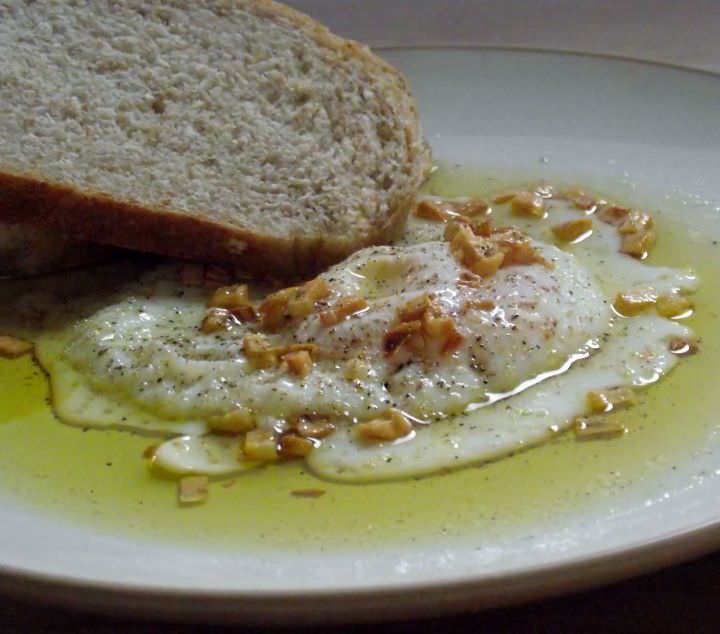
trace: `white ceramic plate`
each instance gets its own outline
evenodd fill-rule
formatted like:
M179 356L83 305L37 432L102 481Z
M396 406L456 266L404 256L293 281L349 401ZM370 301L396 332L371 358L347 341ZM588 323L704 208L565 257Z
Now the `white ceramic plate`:
M131 540L39 513L8 497L0 507L0 588L25 596L92 609L178 618L273 623L352 621L424 616L501 604L573 590L635 574L690 557L720 545L720 451L715 434L709 434L702 451L691 451L673 468L601 502L505 539L470 532L404 547L297 552L241 552ZM385 51L385 56L407 74L418 98L425 128L437 158L502 174L512 173L582 182L629 196L652 193L656 201L666 193L687 220L687 230L695 239L720 237L720 127L717 123L720 77L672 68L603 58L516 51L419 49Z

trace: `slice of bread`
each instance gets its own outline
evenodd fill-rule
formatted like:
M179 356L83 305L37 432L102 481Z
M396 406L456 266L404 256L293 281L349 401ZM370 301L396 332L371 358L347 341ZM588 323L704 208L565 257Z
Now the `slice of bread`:
M187 258L241 265L255 272L288 274L314 271L368 244L392 240L401 233L415 193L429 170L429 153L421 135L415 104L402 75L362 45L336 37L310 18L269 0L81 1L66 2L10 0L0 4L0 104L0 222L24 221L56 229L75 238Z

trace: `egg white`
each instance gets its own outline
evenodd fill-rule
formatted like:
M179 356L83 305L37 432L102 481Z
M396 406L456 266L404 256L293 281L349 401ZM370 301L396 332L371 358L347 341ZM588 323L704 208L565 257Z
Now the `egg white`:
M171 269L161 267L119 292L113 302L89 317L68 325L60 318L36 344L38 358L51 375L56 411L63 421L85 426L118 428L174 437L156 450L155 464L174 473L230 474L254 465L239 460L239 439L208 434L204 419L242 404L258 412L261 425L283 431L286 417L312 411L330 416L339 429L308 457L308 465L321 476L348 481L371 481L422 474L507 455L563 429L585 409L586 391L622 385L641 386L657 380L677 363L666 342L673 336L689 337L691 332L679 323L649 314L628 319L613 317L608 305L617 292L637 288L654 288L657 292L692 291L697 283L691 271L649 266L620 252L616 229L595 220L592 235L560 250L552 242L551 226L582 214L563 201L552 201L549 221L509 216L506 208L495 209L496 224L515 224L539 241L534 244L555 268L538 265L502 268L483 290L461 291L454 284L460 269L441 238L442 224L413 220L402 245L364 250L323 274L333 288L334 298L359 294L369 298L370 308L332 328L322 327L313 315L292 329L292 342L315 342L325 353L308 377L299 381L281 370L252 370L241 350L242 337L254 327L245 325L213 335L199 335L197 328L204 313L205 291L180 287ZM466 342L453 356L432 358L397 369L382 353L382 338L400 305L430 290L448 313L456 316ZM364 420L390 406L397 407L426 422L409 437L387 444L359 440L352 430L352 420ZM342 377L343 362L362 353L372 369L369 378L351 382ZM494 300L493 309L471 311L459 318L466 295Z

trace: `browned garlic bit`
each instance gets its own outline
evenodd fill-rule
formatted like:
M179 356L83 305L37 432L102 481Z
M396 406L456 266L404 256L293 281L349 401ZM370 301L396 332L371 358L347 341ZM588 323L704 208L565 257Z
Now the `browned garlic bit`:
M487 299L471 299L464 302L462 306L462 310L463 314L471 310L476 310L489 311L494 309L496 305L494 301Z
M327 281L321 278L315 278L301 286L289 287L268 295L258 308L261 318L261 324L264 329L271 331L278 330L294 320L306 317L312 313L317 302L330 296L331 289Z
M541 255L532 245L528 237L518 230L512 227L500 227L492 230L492 241L504 252L505 256L503 262L503 266L540 264L550 269L554 268L554 264L550 261L544 259Z
M644 212L632 210L634 211L629 211L625 218L618 226L619 233L624 234L640 233L648 230L653 227L653 220L651 216Z
M205 334L210 334L231 328L233 323L237 323L233 315L229 310L222 308L211 308L206 313L200 325L200 331Z
M446 222L459 217L472 217L487 214L489 210L489 205L479 198L474 198L464 202L452 201L422 200L416 205L415 215L420 218L436 222Z
M359 437L366 440L373 441L392 441L406 436L413 431L412 423L398 410L391 408L384 413L381 417L365 422L356 424L354 428Z
M699 349L698 341L691 340L676 336L671 339L669 343L669 350L673 353L679 356L688 356L696 354Z
M593 197L578 189L566 189L561 191L556 195L554 197L561 200L565 200L573 203L574 207L580 210L591 212L598 204L598 203Z
M652 228L654 223L652 217L644 212L613 205L602 207L597 216L605 223L616 226L621 238L620 252L642 259L646 257L654 245L657 237Z
M658 296L656 303L656 309L659 315L670 319L688 316L695 306L690 299L680 294L672 293L674 294L665 294Z
M635 404L637 401L634 391L628 387L619 387L610 389L597 391L594 390L587 393L587 401L588 405L593 412L600 413L605 413L620 408L628 407Z
M582 416L575 419L574 426L575 436L577 440L591 440L610 439L619 437L623 435L627 432L627 428L619 422L609 419L601 414L594 416Z
M33 349L33 345L32 343L16 337L7 335L0 335L0 357L14 359L30 353Z
M535 192L526 191L522 191L515 194L511 201L511 208L514 214L543 218L545 214L545 206L544 199Z
M449 213L447 203L443 203L438 201L424 200L417 203L415 211L416 216L423 219L436 222L446 222L453 217L453 214Z
M290 372L299 376L305 376L312 368L313 355L317 353L317 345L309 343L305 344L292 344L280 346L272 346L264 335L259 333L249 333L243 337L243 351L252 365L258 369L268 369L276 367L282 360L286 363Z
M260 462L273 462L279 459L297 459L307 457L319 443L321 439L329 435L335 430L335 426L324 418L313 415L293 417L289 422L290 430L280 434L270 429L249 429L245 435L240 451L240 458Z
M300 378L303 378L309 374L313 366L313 361L310 353L306 350L298 350L298 351L285 353L281 358L288 366L288 370L291 374Z
M577 239L592 229L592 219L587 217L580 218L556 225L552 227L553 234L559 239L565 242L571 242Z
M618 293L613 304L615 311L621 315L629 317L638 315L645 310L651 307L656 303L658 295L653 290L638 290Z
M452 222L447 225L444 234L445 239L450 242L450 248L458 261L474 273L487 278L503 266L540 264L553 269L553 263L544 259L522 232L512 227L493 228L487 220L481 226L474 226L465 222Z
M620 251L623 253L637 257L642 259L646 257L655 244L656 240L656 235L654 231L649 230L641 232L623 234Z
M623 223L630 212L629 208L613 205L608 205L601 207L597 214L598 218L605 223L616 227Z
M422 354L431 342L436 342L439 346L441 354L450 354L458 348L464 339L462 335L457 329L453 319L442 314L440 307L435 303L429 294L423 294L400 307L397 312L398 325L393 326L384 336L384 351L387 356L392 356L399 348L404 347L413 353Z
M470 217L474 217L487 214L490 209L488 204L482 200L477 198L475 198L460 204L460 206L456 208L458 213L463 216Z
M276 460L278 456L278 442L274 431L265 429L253 429L246 433L241 449L241 457L250 461L265 462L271 462Z
M217 288L211 297L208 301L208 307L226 309L241 321L256 321L256 312L249 299L249 292L247 283Z
M258 369L266 369L273 368L277 362L277 356L273 351L266 337L261 334L246 334L243 340L243 351L252 365Z
M190 505L203 503L207 501L208 497L208 492L209 480L207 476L202 475L183 476L178 482L178 501L180 505Z
M285 434L280 437L278 456L285 458L302 458L306 457L311 453L315 446L313 442L308 438L293 434Z
M253 430L256 426L255 418L251 410L242 406L238 406L226 414L210 417L207 421L209 428L214 431L238 434Z
M615 311L621 315L628 317L635 316L649 308L654 306L658 314L669 319L675 319L689 316L694 308L692 301L688 298L678 293L672 293L659 295L653 291L644 289L618 293L613 304Z
M444 236L449 240L452 253L459 262L473 272L484 277L492 276L502 265L505 255L489 238L475 237L473 233L467 226L457 223L449 223Z
M627 428L609 415L612 411L632 406L637 402L635 393L632 388L622 386L603 390L595 390L588 392L586 398L588 407L593 414L578 416L574 421L574 428L576 439L584 440L609 439L619 437L627 432Z
M329 327L336 325L348 317L361 311L365 310L368 306L367 300L358 296L341 298L333 307L324 310L319 313L319 318L323 326Z

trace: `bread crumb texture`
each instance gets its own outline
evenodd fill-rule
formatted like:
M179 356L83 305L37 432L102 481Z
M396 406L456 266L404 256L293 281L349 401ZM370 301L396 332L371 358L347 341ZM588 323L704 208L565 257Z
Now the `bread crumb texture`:
M376 239L394 213L402 213L428 170L428 152L422 140L414 103L402 76L362 46L336 37L312 20L281 5L264 1L137 2L100 0L59 2L10 0L0 3L0 103L0 171L35 178L39 183L60 184L84 193L103 194L112 201L141 206L150 215L172 218L178 213L227 228L228 242L248 239L247 230L267 240L277 237L289 242L304 237L340 238L357 247ZM7 192L0 196L0 217L8 199Z

